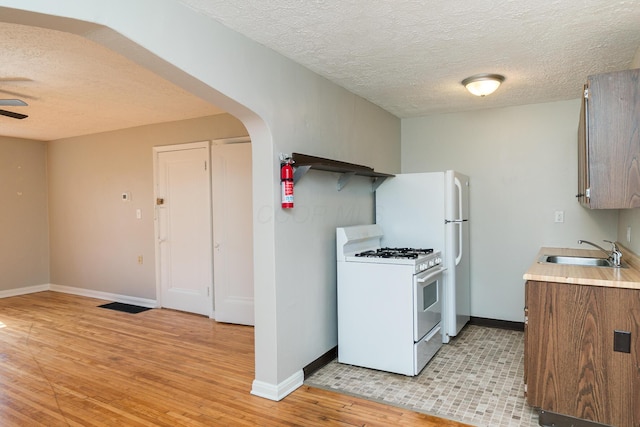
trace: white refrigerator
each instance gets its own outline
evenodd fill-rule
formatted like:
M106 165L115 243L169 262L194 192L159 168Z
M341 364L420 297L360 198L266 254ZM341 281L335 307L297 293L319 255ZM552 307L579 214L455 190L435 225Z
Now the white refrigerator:
M384 233L381 244L387 247L433 248L442 252L445 266L443 293L443 342L448 343L452 337L456 336L470 319L469 203L469 177L454 171L400 174L388 179L376 190L376 223L381 226Z

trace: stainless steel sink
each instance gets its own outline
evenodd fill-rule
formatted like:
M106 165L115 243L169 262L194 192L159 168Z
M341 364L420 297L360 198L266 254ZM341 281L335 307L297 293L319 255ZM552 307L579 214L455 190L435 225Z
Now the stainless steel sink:
M591 257L571 256L549 255L542 255L539 260L540 263L546 263L570 265L583 266L608 267L615 267L614 263L610 259Z

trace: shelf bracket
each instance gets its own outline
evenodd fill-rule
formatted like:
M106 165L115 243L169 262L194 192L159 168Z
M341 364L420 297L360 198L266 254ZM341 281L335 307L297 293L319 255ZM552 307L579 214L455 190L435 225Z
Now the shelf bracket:
M337 187L337 191L341 191L347 184L355 174L355 172L343 172L338 180Z
M372 190L374 193L377 189L388 177L375 177L377 178L373 178L372 186Z
M309 170L311 167L311 165L304 165L302 166L294 166L294 184L298 182Z

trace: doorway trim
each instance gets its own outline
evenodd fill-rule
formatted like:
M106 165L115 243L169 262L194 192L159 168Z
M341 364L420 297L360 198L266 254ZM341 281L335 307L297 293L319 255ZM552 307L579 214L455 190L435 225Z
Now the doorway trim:
M230 144L239 143L251 143L252 141L250 136L242 136L242 137L220 138L211 140L211 144L214 145Z

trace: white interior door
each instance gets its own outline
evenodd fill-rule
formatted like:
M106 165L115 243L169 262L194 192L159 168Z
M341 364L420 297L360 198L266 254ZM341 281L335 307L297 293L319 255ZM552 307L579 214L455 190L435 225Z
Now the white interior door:
M214 229L214 267L215 317L216 321L248 325L254 325L253 259L252 206L252 174L251 143L221 143L212 145L212 157Z
M209 157L209 142L204 142L154 148L155 155L156 221L157 244L156 249L157 273L161 306L168 308L211 316L213 307L211 290L212 282L211 213Z

